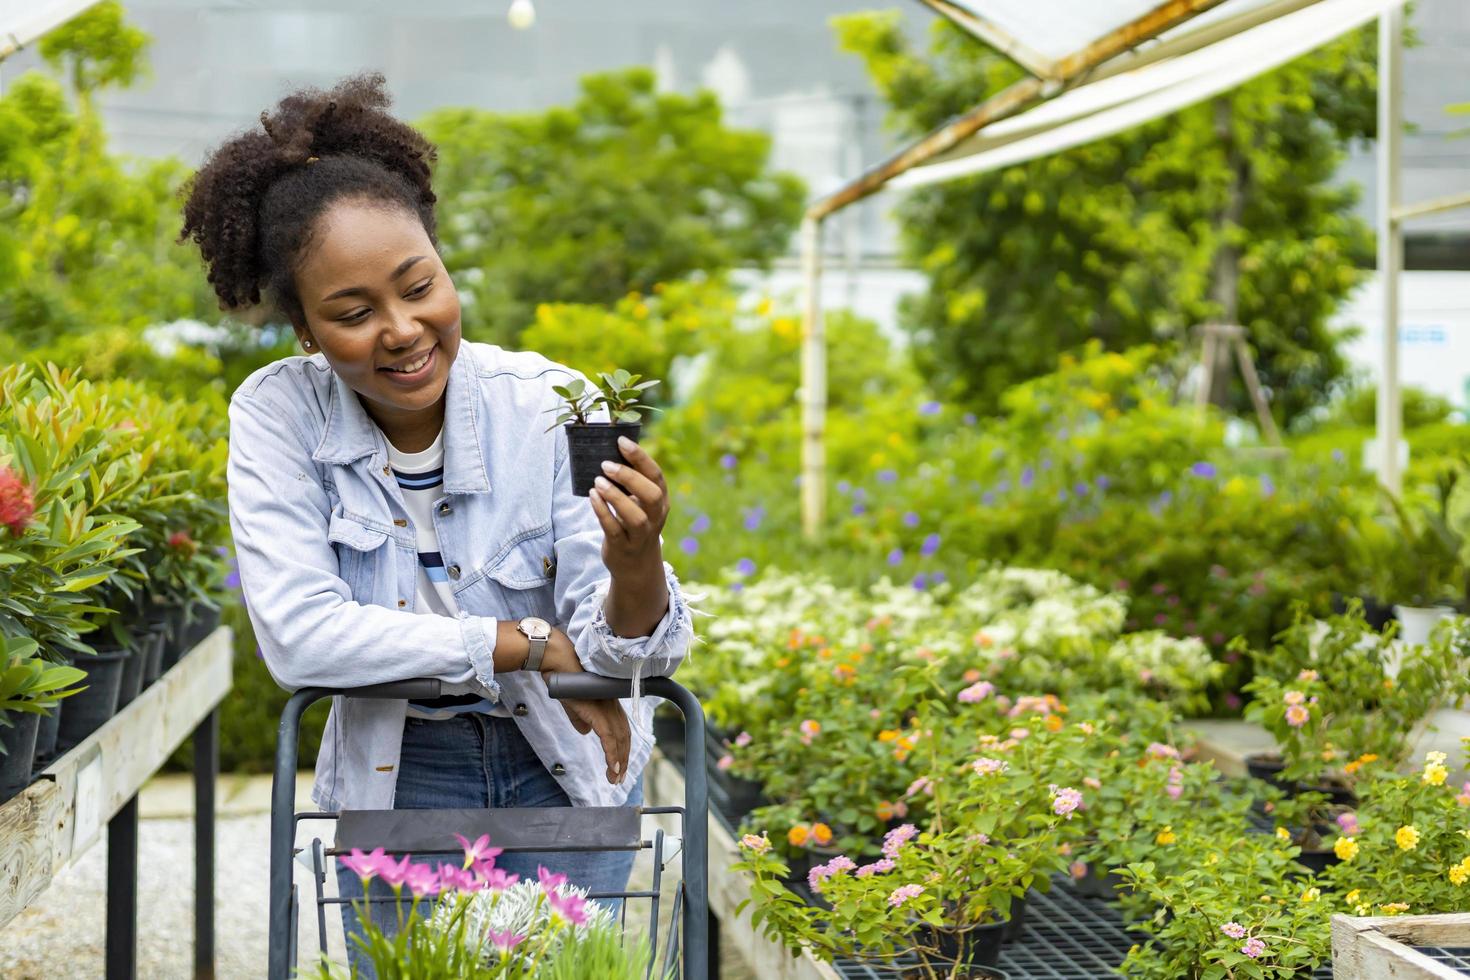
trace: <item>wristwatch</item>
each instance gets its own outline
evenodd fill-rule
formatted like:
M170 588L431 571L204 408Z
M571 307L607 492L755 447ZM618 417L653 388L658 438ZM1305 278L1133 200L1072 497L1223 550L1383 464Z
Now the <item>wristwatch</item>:
M521 669L529 671L540 671L546 647L551 635L551 625L542 619L537 617L525 617L517 623L516 629L531 640L529 653Z

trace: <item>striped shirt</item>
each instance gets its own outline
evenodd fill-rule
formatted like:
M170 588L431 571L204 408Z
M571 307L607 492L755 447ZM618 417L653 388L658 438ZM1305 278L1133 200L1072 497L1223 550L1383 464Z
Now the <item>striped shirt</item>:
M418 567L415 612L456 618L460 612L446 572L433 517L433 508L442 494L444 466L443 428L426 450L415 453L401 452L388 441L388 458L417 539ZM407 716L430 720L441 720L465 713L474 712L511 717L506 707L483 697L480 692L468 685L444 685L441 698L425 702L409 702Z

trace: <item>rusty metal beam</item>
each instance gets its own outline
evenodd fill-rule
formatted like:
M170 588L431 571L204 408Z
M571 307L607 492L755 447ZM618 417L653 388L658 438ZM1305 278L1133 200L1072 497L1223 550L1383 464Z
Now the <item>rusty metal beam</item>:
M1024 43L1000 26L948 0L917 0L963 30L1004 54L1033 75L1043 78L1054 77L1054 66L1052 60Z
M1055 62L1055 78L1045 80L1032 77L1018 81L975 108L952 119L909 146L871 168L846 185L809 206L805 216L816 221L877 192L894 177L945 152L988 125L1014 115L1063 90L1101 64L1219 4L1225 0L1167 0L1143 16L1111 32L1074 53Z

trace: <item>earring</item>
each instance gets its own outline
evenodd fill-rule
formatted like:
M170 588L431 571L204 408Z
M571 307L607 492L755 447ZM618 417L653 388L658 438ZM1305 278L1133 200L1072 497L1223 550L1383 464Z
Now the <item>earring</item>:
M309 341L304 341L303 345L306 349L310 350L313 344Z

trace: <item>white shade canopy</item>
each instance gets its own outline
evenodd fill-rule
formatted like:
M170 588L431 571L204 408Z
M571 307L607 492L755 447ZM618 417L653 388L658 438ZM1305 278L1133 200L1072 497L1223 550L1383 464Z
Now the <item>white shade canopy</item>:
M1115 134L1215 96L1305 54L1401 5L1404 0L1318 0L1305 4L1284 0L1274 4L1247 0L1265 14L1273 7L1299 7L1198 47L1188 42L1193 35L1203 41L1222 32L1220 27L1243 8L1230 2L1191 23L1185 31L1159 40L1160 51L1171 47L1183 53L1151 59L1146 51L1140 59L1142 67L1102 75L1028 111L991 124L945 154L895 177L888 185L895 188L915 187L1017 164ZM989 8L996 0L968 0L973 6Z

